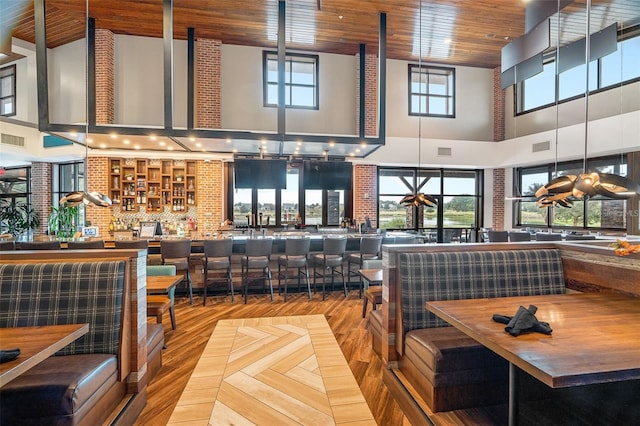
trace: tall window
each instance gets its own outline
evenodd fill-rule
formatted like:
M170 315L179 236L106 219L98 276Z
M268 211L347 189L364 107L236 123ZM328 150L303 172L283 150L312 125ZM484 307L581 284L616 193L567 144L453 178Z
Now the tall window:
M11 65L6 67L0 68L0 116L11 116L16 115L16 65Z
M84 162L75 162L71 163L65 163L57 164L54 169L52 199L52 206L59 206L59 200L68 193L76 191L84 191L85 189ZM85 217L84 204L80 203L78 210L78 216L83 219ZM76 223L83 223L85 220L76 220Z
M450 68L432 67L414 65L409 64L409 115L415 115L441 117L455 117L455 69Z
M560 207L538 208L534 194L538 188L557 176L572 175L577 175L583 172L583 161L574 161L557 164L557 173L555 173L556 166L552 164L541 166L517 169L514 182L517 182L516 193L521 191L522 199L515 202L514 226L521 226L589 229L612 229L621 230L626 229L627 201L596 197L585 200L576 200L570 208ZM627 163L618 156L588 159L587 168L589 172L594 171L617 174L625 177L627 173Z
M640 80L640 36L636 35L619 41L615 52L590 62L589 77L589 92L617 87L621 84ZM523 113L549 106L556 102L556 89L555 76L556 70L555 53L551 53L545 60L542 72L518 84L516 89L517 97L517 113ZM584 95L586 71L584 63L560 73L557 93L559 102L566 101Z
M318 77L319 61L317 55L288 54L285 60L285 106L292 108L315 109L319 109L319 103L318 99L319 95ZM278 62L277 53L273 52L264 52L263 56L264 106L278 106Z
M481 222L482 189L482 171L471 170L394 168L381 168L378 171L379 196L378 201L378 222L380 228L391 229L407 229L422 230L427 233L432 241L451 241L453 236L460 239L463 235L470 236L464 230L476 230ZM407 194L419 192L430 195L438 200L438 207L406 207L400 204L400 200Z
M21 167L19 168L14 168L2 169L3 173L0 177L0 209L8 208L11 205L20 206L24 205L30 207L30 198L31 192L30 183L31 167ZM0 223L0 233L8 232L7 223Z

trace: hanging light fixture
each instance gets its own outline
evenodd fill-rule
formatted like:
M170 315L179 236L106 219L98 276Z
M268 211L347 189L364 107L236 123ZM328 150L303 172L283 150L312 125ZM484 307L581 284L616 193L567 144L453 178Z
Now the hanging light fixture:
M94 191L94 192L75 191L67 194L60 199L59 204L70 207L76 206L84 203L85 205L92 204L102 207L107 207L112 205L112 200L102 193ZM85 5L85 21L86 59L86 109L85 144L84 175L85 188L87 185L88 179L88 142L87 140L89 132L89 102L88 98L89 90L89 32L88 24L89 20L89 2L86 0Z
M416 193L407 195L401 199L400 204L401 204L407 207L414 206L418 207L419 206L436 207L438 203L437 199L429 195L416 191ZM420 81L422 79L421 57L422 55L422 0L419 1L419 55L418 61ZM419 102L418 129L418 169L417 173L419 173L421 162L421 143L422 129L421 122L422 118L421 111L422 102ZM421 82L419 81L419 86L421 86Z
M574 199L584 199L596 196L617 199L626 199L640 193L640 185L625 177L613 174L594 172L588 172L587 167L588 142L589 90L590 38L590 26L591 0L587 0L586 4L585 59L586 76L585 89L585 119L583 171L580 175L568 175L557 177L538 189L535 194L538 206L544 208L554 206L571 207ZM559 49L559 42L556 48L556 54Z

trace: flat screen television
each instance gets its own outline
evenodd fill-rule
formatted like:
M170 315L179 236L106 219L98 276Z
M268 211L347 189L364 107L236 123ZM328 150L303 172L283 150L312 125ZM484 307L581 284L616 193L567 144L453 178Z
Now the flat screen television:
M234 160L234 172L235 188L266 189L286 189L287 160L283 159L243 159L239 158Z
M162 227L160 221L142 221L140 223L139 238L152 238L156 236L162 236Z
M347 190L350 190L352 186L352 164L348 162L324 161L304 160L303 177L303 184L305 189Z

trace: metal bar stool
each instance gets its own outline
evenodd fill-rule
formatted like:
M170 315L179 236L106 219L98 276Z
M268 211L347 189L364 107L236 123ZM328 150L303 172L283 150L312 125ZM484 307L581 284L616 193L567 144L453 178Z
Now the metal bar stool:
M161 240L160 244L161 260L163 265L174 265L178 272L183 271L186 279L189 293L190 303L193 304L193 295L190 271L191 240L185 239L181 239L177 240Z
M288 280L292 278L297 278L299 288L301 277L305 277L306 281L309 301L311 298L311 292L308 269L308 254L310 250L310 238L290 238L285 239L285 254L278 257L278 289L280 292L281 281L284 277L285 284L284 291L284 300L286 303L288 288ZM296 268L296 274L291 276L289 274L289 268ZM283 266L285 269L283 275L280 270Z
M232 280L231 259L233 247L233 238L218 238L220 239L205 240L203 244L204 252L204 256L202 262L204 270L203 285L203 306L206 305L207 290L210 284L216 281L221 281L220 277L216 278L210 277L210 274L222 272L225 274L224 281L228 284L232 299L232 304L234 301L234 289Z
M359 297L362 298L363 286L363 281L361 275L360 277L357 271L363 268L363 260L375 260L380 258L380 253L382 242L382 236L376 236L374 237L361 237L360 242L360 248L358 253L352 253L347 256L348 270L349 281L352 275L358 275L359 279ZM351 267L352 264L357 264L358 268L352 272Z
M270 259L272 248L273 240L268 238L250 238L246 240L245 251L245 255L241 258L242 278L242 288L244 295L244 302L247 303L249 282L266 278L269 283L270 292L272 302L274 298L271 272L270 267ZM260 276L251 281L249 276L251 270L260 270Z
M316 288L316 280L318 276L323 276L322 289L323 301L326 294L327 270L330 270L332 289L334 284L335 274L339 274L342 278L342 282L346 298L348 293L347 286L344 276L343 262L347 241L346 237L327 237L323 239L323 252L312 256L314 283L314 293ZM322 268L322 273L317 272L317 267Z

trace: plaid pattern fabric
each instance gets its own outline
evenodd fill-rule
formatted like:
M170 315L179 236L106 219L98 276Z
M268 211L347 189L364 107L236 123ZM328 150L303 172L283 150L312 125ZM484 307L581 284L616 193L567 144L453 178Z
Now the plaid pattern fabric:
M117 354L119 347L125 268L125 261L107 261L103 262L22 264L0 264L0 327L11 327L89 323L89 332L57 353L59 355L98 353Z
M479 251L459 252L409 253L400 254L399 261L400 284L402 288L403 329L405 333L414 329L448 326L446 322L440 319L426 309L425 302L430 301L554 294L565 293L565 286L562 263L559 251L552 249Z

